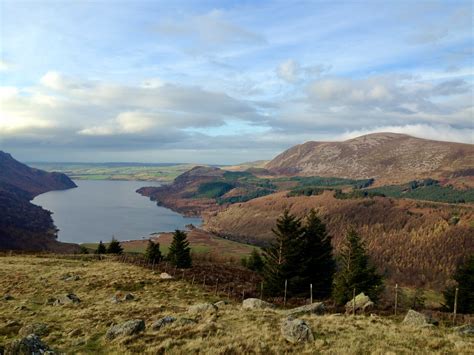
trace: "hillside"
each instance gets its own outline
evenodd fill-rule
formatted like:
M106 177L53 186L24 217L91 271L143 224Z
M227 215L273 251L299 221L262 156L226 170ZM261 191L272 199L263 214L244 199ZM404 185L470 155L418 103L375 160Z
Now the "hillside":
M454 178L461 179L470 186L474 188L474 145L429 140L412 137L407 135L390 133L375 133L340 142L308 142L292 147L279 155L265 165L267 169L276 174L340 177L357 179L374 178L377 184L396 184L429 177L440 180Z
M269 310L245 309L241 308L241 300L228 298L226 291L220 288L215 292L213 285L206 289L202 288L201 282L160 279L159 273L140 267L121 263L108 259L100 261L94 258L62 259L55 257L0 257L0 289L11 297L0 299L0 354L9 349L11 343L24 337L30 333L36 333L44 344L56 353L128 354L133 353L161 354L165 353L180 354L188 353L211 354L303 354L326 353L336 354L389 353L468 353L472 348L472 337L459 335L446 323L442 322L440 326L419 328L401 323L406 310L397 317L332 314L308 314L300 316L308 325L314 335L315 340L304 343L292 344L284 339L280 331L280 324L286 317L282 309ZM145 326L130 335L120 335L115 338L106 335L111 327L135 319L143 321ZM207 311L191 312L189 306L225 301L216 311L211 304L207 306ZM159 327L153 324L165 317L174 317L175 321ZM68 303L65 296L72 293L78 297ZM53 305L55 299L60 300L59 304ZM459 324L464 324L459 315ZM186 272L195 272L194 268Z
M204 221L204 229L233 240L264 245L273 239L272 230L279 215L286 209L299 216L304 216L312 207L318 212L327 226L337 252L340 243L348 227L353 225L364 238L371 256L377 266L391 281L413 286L423 286L441 289L450 278L456 264L474 252L474 206L390 199L382 197L346 199L334 198L334 191L326 191L318 196L290 196L285 192L278 193L229 206L225 209L206 215Z
M56 242L56 229L53 223L50 212L32 204L30 200L39 194L53 190L59 190L71 188L77 186L66 175L58 173L50 173L29 167L17 161L9 154L0 151L0 205L2 209L0 216L0 250L25 250L29 251L50 250L61 252L70 252L78 249L77 245Z

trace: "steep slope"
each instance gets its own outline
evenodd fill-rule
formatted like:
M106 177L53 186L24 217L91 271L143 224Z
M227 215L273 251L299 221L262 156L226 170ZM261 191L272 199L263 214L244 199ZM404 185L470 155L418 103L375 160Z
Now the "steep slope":
M445 179L468 176L474 176L474 145L428 140L412 137L407 135L390 133L377 133L367 135L341 142L309 142L293 147L282 153L266 164L266 168L274 173L281 174L311 176L331 176L360 179L365 178L376 178L376 184L401 183L411 180L429 177L440 179Z
M13 159L9 154L0 151L0 250L18 250L35 251L42 250L70 252L79 249L76 245L56 242L56 230L51 217L51 213L29 202L33 198L38 194L53 190L61 190L77 186L66 175L57 173L48 173L41 170L31 168Z

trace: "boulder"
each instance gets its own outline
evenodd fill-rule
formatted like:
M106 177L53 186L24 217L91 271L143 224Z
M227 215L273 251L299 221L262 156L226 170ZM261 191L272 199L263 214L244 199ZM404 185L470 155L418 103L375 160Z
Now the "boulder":
M347 302L345 306L346 312L346 314L352 314L354 306L355 306L355 313L360 314L360 313L364 313L370 310L374 307L374 303L370 300L370 298L363 293L360 293L353 299Z
M314 341L314 337L312 332L310 328L304 320L294 318L290 316L282 321L280 328L282 336L289 342L294 344L297 343L309 342Z
M243 309L272 309L276 306L272 304L259 299L253 298L248 298L243 301L242 306Z
M145 330L145 324L144 320L140 319L133 319L135 320L130 320L120 324L111 326L108 330L105 335L106 339L111 340L121 336L128 336L132 335L137 334Z
M30 334L34 334L40 336L44 336L48 335L50 330L48 325L44 323L31 323L33 324L28 324L24 326L20 329L18 334L22 336L25 336Z
M171 316L165 316L152 324L151 328L154 330L159 330L165 326L170 324L176 321L176 318Z
M474 325L470 324L466 324L458 327L453 328L457 334L462 335L474 336Z
M56 305L76 304L81 302L81 301L75 294L71 293L64 295L59 297L55 299L53 304ZM49 303L50 299L48 302Z
M406 315L402 323L406 325L408 325L418 327L429 327L435 325L437 322L431 318L431 317L413 310L409 310Z
M31 334L21 339L16 340L6 347L5 352L7 354L50 354L54 354L49 348L48 346L44 344L38 336L34 334Z
M164 272L160 274L160 279L174 279L172 278L174 277L169 274L165 272Z
M189 314L200 315L212 314L216 313L218 309L214 304L208 303L201 303L203 304L198 304L190 306L187 311Z
M290 316L295 316L307 314L322 314L324 313L326 309L324 303L320 302L316 302L311 304L291 309L285 312L286 315Z

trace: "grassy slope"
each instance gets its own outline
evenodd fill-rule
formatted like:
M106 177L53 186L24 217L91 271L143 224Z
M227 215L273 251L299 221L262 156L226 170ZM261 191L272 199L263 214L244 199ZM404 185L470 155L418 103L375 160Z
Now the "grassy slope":
M148 270L111 261L87 261L58 259L54 257L39 258L31 257L0 257L0 289L13 295L15 299L11 301L0 301L0 330L9 321L18 321L25 325L42 321L51 327L50 334L41 338L55 350L70 353L130 353L134 352L159 353L166 351L173 353L224 353L229 354L249 352L266 354L279 353L305 353L326 352L343 354L352 353L371 353L380 354L389 352L404 353L469 353L474 343L472 339L456 335L447 328L417 329L400 325L398 319L359 316L355 317L330 315L301 317L309 323L317 339L312 344L290 345L280 336L279 323L283 317L279 312L267 311L242 311L238 303L232 302L218 313L216 317L199 317L196 325L170 325L157 332L150 329L151 322L167 315L193 317L186 314L187 306L201 302L212 302L222 298L204 292L196 286L180 281L165 282ZM139 335L106 342L104 335L111 323L117 323L134 318L143 318L146 323L146 331ZM80 305L60 306L45 306L46 298L73 291L82 301ZM135 300L117 304L110 303L110 299L120 288L133 289ZM15 332L0 335L0 345L5 344L18 337ZM66 273L73 273L81 276L79 281L62 281L60 277ZM19 311L14 308L23 304L27 309Z

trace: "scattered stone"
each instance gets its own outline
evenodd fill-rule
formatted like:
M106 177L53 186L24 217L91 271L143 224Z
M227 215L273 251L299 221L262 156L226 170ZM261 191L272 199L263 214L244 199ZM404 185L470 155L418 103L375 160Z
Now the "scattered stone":
M360 293L353 299L347 302L345 306L346 312L346 314L352 314L353 312L354 304L355 306L355 313L358 314L365 313L365 312L370 310L374 307L374 303L370 300L370 298L363 293Z
M136 319L134 320L130 320L120 324L111 326L108 330L105 336L108 340L112 340L120 336L128 336L139 333L145 330L145 324L144 320L140 319Z
M117 292L111 299L112 303L118 303L135 299L134 295L130 293L128 293L122 294L121 292Z
M429 327L437 324L437 322L431 318L431 317L413 310L409 310L406 315L403 321L403 324L418 327Z
M474 325L470 324L465 324L467 325L464 325L453 328L455 332L461 335L463 335L474 336Z
M7 345L5 353L8 354L54 354L54 352L50 351L49 347L43 343L39 337L34 334L30 334L23 338L14 341L9 345Z
M44 323L32 323L34 324L29 324L24 326L20 329L18 334L22 336L26 336L30 334L34 334L38 336L44 336L48 335L50 330L48 325Z
M11 321L0 327L0 335L6 335L15 334L18 332L22 325L20 322L16 321Z
M294 344L297 343L310 342L314 341L314 337L312 332L310 328L304 320L294 318L290 316L283 321L280 328L282 336L289 342Z
M56 305L76 304L81 302L81 301L75 294L71 293L67 294L62 296L60 296L56 299L55 300L53 304Z
M323 302L319 302L307 305L291 309L285 312L287 316L296 316L306 314L322 314L325 312L326 308Z
M76 281L80 280L80 276L78 275L73 274L69 273L66 273L60 277L61 280L68 281Z
M190 306L188 309L188 313L193 314L203 315L204 314L212 314L216 313L218 309L214 304L208 303L201 303L203 304L198 304Z
M165 272L164 272L160 274L160 279L174 279L172 278L174 277L169 274Z
M5 294L3 297L3 300L7 301L14 300L14 297L13 296L9 294Z
M219 309L226 306L227 304L227 302L225 301L219 301L213 304Z
M176 318L171 316L165 316L152 324L151 328L154 330L158 330L169 324L170 324L176 321Z
M247 309L272 309L276 306L272 304L256 298L249 298L244 300L242 304L242 308Z

